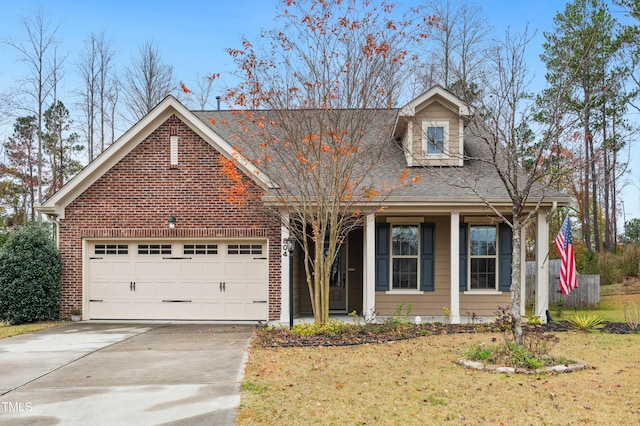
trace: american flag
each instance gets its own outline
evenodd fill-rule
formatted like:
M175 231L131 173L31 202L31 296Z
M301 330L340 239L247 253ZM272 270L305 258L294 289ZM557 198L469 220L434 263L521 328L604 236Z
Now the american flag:
M577 284L577 275L575 261L574 248L570 223L568 214L557 236L554 241L556 247L560 254L561 258L560 276L559 285L563 295L567 295L572 290L578 287Z

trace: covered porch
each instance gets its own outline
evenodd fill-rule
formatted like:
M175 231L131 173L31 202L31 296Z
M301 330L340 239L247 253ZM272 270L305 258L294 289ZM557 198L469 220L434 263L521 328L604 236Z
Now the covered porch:
M409 315L412 321L418 316L422 322L448 322L453 324L487 320L493 317L499 306L510 305L511 257L511 229L488 210L478 208L454 211L448 208L432 209L425 213L425 209L395 211L391 208L367 215L362 228L351 232L336 261L330 287L330 314L332 318L349 319L348 313L355 312L366 320L380 320L393 315L400 309L403 315L410 309ZM289 267L290 257L283 257L281 291L281 323L288 323L290 316L290 294L293 294L293 314L297 321L313 320L310 298L305 278L300 247L296 247L293 258L292 276ZM548 277L546 260L549 248L547 214L550 208L537 212L536 231L536 255L538 272L536 286L535 315L545 322L548 306ZM526 263L525 258L525 233L523 229L522 233L521 274L522 316L526 305L525 294ZM287 228L282 226L282 239L290 237ZM482 241L475 241L478 235L483 235ZM290 293L290 282L294 289Z

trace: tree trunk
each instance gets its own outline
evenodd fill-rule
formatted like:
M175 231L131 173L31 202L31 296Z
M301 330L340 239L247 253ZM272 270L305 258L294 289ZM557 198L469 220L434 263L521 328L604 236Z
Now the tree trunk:
M593 139L592 137L589 137L589 145L591 164L590 163L591 173L592 195L593 232L595 247L595 251L599 252L601 248L600 245L600 238L598 220L598 211L597 190L597 186L595 158Z
M612 154L611 175L613 177L611 180L611 216L613 219L612 223L613 235L613 252L617 254L617 248L618 242L617 235L618 237L617 226L617 183L616 169L617 161L617 151L618 153L617 144L615 138L615 125L616 121L615 118L612 122L612 131L614 139L614 146L612 150Z
M512 329L514 340L518 345L523 345L523 337L521 313L521 252L522 248L520 219L517 213L514 212L512 222L512 266L511 289L511 305Z
M604 181L603 186L604 205L603 208L605 215L604 244L604 251L611 251L611 230L610 207L610 180L609 153L607 137L606 105L606 99L602 106L603 122L603 143L602 141L603 155ZM605 87L604 77L603 73L603 87Z
M584 226L584 235L586 247L590 253L592 249L591 242L590 206L589 179L590 174L589 165L590 161L589 140L591 136L589 126L588 119L587 117L585 127L585 153L584 176L583 186L584 198L584 210L583 214Z

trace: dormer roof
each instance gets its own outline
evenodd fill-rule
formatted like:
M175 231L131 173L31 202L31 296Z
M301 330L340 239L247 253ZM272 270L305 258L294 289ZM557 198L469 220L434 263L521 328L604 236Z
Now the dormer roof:
M399 116L406 116L410 117L415 116L417 112L439 99L446 101L441 103L450 107L454 112L463 117L470 117L475 113L475 109L466 103L460 98L438 85L436 85L405 105L400 109Z

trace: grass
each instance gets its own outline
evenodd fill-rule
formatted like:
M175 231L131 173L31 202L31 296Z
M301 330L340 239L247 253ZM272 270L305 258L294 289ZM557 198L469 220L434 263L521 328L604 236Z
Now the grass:
M552 306L550 310L554 320L562 319L565 320L576 314L584 315L595 314L602 318L604 321L613 322L625 322L625 307L627 311L638 309L640 312L640 293L638 294L619 294L608 296L601 295L600 304L598 308L584 309L573 309L567 308L563 310L561 317L557 318Z
M43 321L39 322L17 325L11 325L0 323L0 339L13 336L27 333L31 333L37 331L53 327L63 324L65 322L59 321Z
M238 419L238 425L275 424L299 425L318 424L359 424L412 425L453 423L478 424L636 424L640 415L640 366L637 362L640 351L640 335L593 334L570 332L556 334L561 341L552 348L554 354L585 361L589 369L569 374L553 376L502 375L464 369L456 363L469 345L490 345L492 338L502 338L494 333L437 335L387 343L345 347L279 348L251 348L241 393L241 406Z

